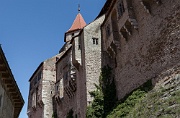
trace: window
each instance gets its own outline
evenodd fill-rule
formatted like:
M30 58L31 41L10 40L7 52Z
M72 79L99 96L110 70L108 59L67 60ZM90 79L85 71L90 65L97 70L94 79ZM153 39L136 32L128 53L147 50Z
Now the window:
M68 72L69 71L65 72L63 76L65 86L66 85L68 84Z
M95 44L95 39L93 39L93 44Z
M32 95L32 107L36 107L36 93L35 91Z
M78 50L81 50L81 37L79 37L78 40Z
M65 80L69 79L68 78L68 72L65 72L64 77Z
M74 35L74 33L72 33L72 38Z
M93 44L99 45L98 44L98 38L92 38L93 40Z
M98 37L96 40L96 45L98 45Z
M56 89L56 91L59 91L59 86L57 84Z
M59 59L59 57L56 57L56 61L60 60Z
M121 17L125 11L124 7L123 0L120 0L119 4L118 5L118 11L119 17Z
M110 26L109 23L106 27L106 37L109 37L111 33L110 32Z
M41 74L42 74L41 70L38 74L38 82L41 78Z
M37 83L37 76L36 76L33 81L34 81L34 85L38 84Z

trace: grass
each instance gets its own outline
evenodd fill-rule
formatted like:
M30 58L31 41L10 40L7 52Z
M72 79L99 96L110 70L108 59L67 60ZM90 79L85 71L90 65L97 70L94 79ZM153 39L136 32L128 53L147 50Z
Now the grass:
M179 83L175 84L173 84L169 86L156 88L157 89L153 88L152 90L148 91L144 91L140 89L138 89L133 92L122 102L117 105L113 110L112 113L111 111L107 117L108 118L179 118L180 116L180 90L178 89Z

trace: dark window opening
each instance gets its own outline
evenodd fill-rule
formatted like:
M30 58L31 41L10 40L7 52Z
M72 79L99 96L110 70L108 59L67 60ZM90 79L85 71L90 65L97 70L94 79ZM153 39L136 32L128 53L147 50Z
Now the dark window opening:
M119 17L121 17L125 11L124 4L123 5L123 0L121 0L118 5L118 11Z
M66 85L68 84L68 72L65 72L63 76L65 86Z
M38 80L37 77L37 75L34 80L34 85L36 85Z
M74 35L74 33L72 33L72 38Z
M81 50L81 38L79 36L78 41L78 50Z
M109 37L111 33L110 32L110 25L107 25L106 28L106 37Z
M59 59L59 57L56 57L56 61L60 60Z
M96 45L98 45L98 37L96 40Z
M95 39L93 39L93 44L95 44Z
M59 88L59 87L58 85L57 88L57 92Z
M98 44L98 38L92 38L93 40L93 44L99 45Z
M42 72L39 72L38 75L38 82L41 78L41 76Z

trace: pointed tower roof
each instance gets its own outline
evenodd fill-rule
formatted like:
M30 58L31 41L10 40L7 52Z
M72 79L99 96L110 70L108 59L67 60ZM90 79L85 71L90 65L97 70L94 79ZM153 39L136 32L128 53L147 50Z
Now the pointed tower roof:
M82 29L85 25L86 27L86 23L83 18L81 14L79 13L78 13L71 27L67 32L71 32L72 31Z

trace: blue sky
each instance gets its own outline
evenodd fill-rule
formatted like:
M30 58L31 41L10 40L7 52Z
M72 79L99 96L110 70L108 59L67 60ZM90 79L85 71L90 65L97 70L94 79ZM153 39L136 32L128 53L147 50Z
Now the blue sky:
M0 44L1 44L13 74L19 87L25 101L25 104L23 108L19 118L27 118L26 112L27 110L27 106L29 86L28 80L41 62L57 54L59 50L64 43L63 41L64 37L64 33L69 29L73 22L78 12L77 9L79 2L81 6L81 13L87 23L92 22L99 13L106 0L0 0Z

